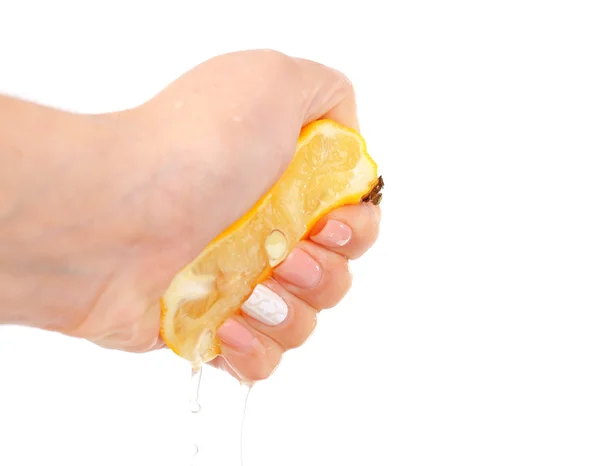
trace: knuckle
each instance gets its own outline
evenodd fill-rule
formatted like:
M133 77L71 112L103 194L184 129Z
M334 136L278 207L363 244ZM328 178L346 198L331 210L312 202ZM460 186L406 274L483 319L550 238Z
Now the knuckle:
M328 309L333 307L339 303L349 291L351 289L353 278L349 267L349 263L347 259L340 256L340 262L331 270L329 283L325 285L323 292L323 301L321 307L324 309Z
M312 334L316 328L317 320L313 317L309 322L303 325L301 329L300 329L291 336L285 345L287 349L293 349L298 348L304 344Z
M284 53L270 49L265 49L260 51L259 50L260 55L261 65L270 76L279 76L291 73L293 66L293 59Z
M379 207L374 205L370 203L363 204L363 212L361 226L365 231L369 233L369 236L373 236L373 235L378 233L379 225L380 222Z
M352 286L353 282L353 276L351 272L349 267L349 263L347 261L346 266L346 270L345 270L343 283L340 292L340 300L349 292Z
M249 377L250 379L254 381L259 381L267 379L272 373L273 371L271 370L262 369L254 371L251 375L250 373Z
M349 77L347 75L340 71L338 71L339 81L339 85L344 89L350 94L354 96L355 94L355 89L353 84Z
M365 215L361 215L361 219L353 229L356 233L356 241L354 244L353 250L349 257L352 259L356 259L362 256L378 239L380 231L379 215L374 210L375 206L365 206Z
M332 69L333 73L335 73L335 78L333 82L334 87L337 91L342 93L347 96L354 100L356 95L354 85L348 76L342 72L336 69Z
M277 352L277 353L268 357L263 359L262 364L258 364L254 370L249 375L252 380L257 381L264 380L270 377L278 367L282 357L282 352Z
M378 239L380 231L380 224L378 220L372 216L369 220L367 229L366 230L366 237L369 247Z

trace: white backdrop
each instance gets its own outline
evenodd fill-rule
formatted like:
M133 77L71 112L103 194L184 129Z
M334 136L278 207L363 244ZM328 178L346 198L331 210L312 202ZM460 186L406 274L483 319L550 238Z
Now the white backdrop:
M600 463L600 127L600 18L595 1L368 1L154 1L0 1L0 91L83 113L109 111L141 103L189 68L214 55L248 48L272 48L340 68L356 83L362 131L386 181L381 236L373 250L354 264L355 288L337 308L322 313L317 330L306 345L286 355L272 378L257 385L251 393L245 432L245 465L509 465L596 465ZM167 351L142 356L106 351L84 342L28 329L0 327L0 465L187 465L190 429L187 423L188 370L186 364ZM211 370L203 397L212 434L200 448L206 465L237 465L240 390L226 377Z

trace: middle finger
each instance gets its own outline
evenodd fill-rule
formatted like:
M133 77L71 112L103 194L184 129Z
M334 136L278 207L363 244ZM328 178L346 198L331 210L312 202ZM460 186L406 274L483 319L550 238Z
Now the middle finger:
M310 241L304 241L300 242L292 252L273 272L274 278L288 291L318 310L327 309L336 305L347 293L352 283L352 278L348 266L348 259L341 255L331 251Z

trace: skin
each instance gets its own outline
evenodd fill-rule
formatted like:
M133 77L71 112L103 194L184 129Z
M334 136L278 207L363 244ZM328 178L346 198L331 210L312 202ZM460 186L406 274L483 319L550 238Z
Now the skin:
M228 225L248 210L277 180L291 160L301 127L323 116L359 130L354 95L349 79L339 72L316 63L287 56L272 50L236 52L212 58L189 71L147 102L126 111L96 115L75 114L0 95L0 323L26 325L87 339L106 348L142 352L160 348L158 300L174 275ZM247 349L223 343L223 355L212 362L242 379L259 380L269 376L286 350L300 346L314 329L317 313L338 303L352 284L347 262L364 254L377 239L380 208L368 204L338 208L315 226L310 239L303 241L265 284L288 303L289 314L283 323L270 327L242 314L220 330L223 341L235 341L245 329L259 344ZM352 236L342 247L316 234L328 224Z

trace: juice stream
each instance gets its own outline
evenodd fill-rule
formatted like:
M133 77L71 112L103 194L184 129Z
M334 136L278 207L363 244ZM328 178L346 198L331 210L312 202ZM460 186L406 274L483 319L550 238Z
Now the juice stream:
M219 435L218 431L212 431L206 420L203 423L202 407L200 403L201 393L202 368L197 370L193 369L191 374L190 395L190 403L189 407L191 415L191 455L190 466L198 466L207 464L203 459L203 450L207 447L201 443L210 440L211 436ZM249 395L252 385L251 383L240 382L240 392L241 398L236 400L240 406L241 414L236 422L238 426L239 438L237 456L234 449L236 448L235 442L227 446L227 451L223 451L222 463L216 464L212 464L209 466L234 466L233 460L236 456L239 458L239 465L243 466L243 440L244 426Z

